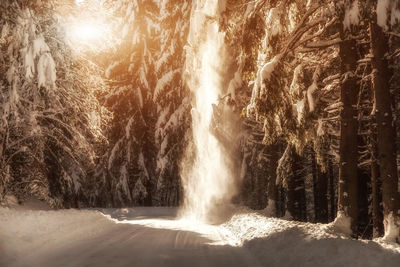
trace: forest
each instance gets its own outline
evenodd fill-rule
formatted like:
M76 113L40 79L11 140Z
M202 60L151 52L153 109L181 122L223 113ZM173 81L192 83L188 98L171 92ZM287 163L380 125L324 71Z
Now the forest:
M208 213L211 206L227 203L259 211L268 216L296 221L329 224L354 239L371 239L381 237L399 243L400 215L400 20L400 2L396 0L218 0L213 1L165 0L80 0L0 0L0 204L13 196L21 203L32 197L44 201L54 209L85 208L167 207L190 206ZM217 86L219 91L207 92L206 86ZM202 174L210 177L201 181Z

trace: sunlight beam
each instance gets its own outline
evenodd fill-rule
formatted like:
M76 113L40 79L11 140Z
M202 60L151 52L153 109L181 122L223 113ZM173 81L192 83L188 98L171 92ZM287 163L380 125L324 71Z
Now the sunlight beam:
M236 192L233 175L231 169L231 159L229 154L224 152L223 146L210 130L213 114L213 105L218 105L219 97L225 93L221 85L223 80L221 72L225 67L225 60L226 46L224 42L225 36L220 30L217 22L220 11L217 1L205 0L198 0L192 13L188 43L196 45L189 48L186 60L186 71L189 75L188 84L194 96L193 107L191 111L194 149L188 148L186 155L182 162L181 174L184 191L184 202L181 214L182 218L193 219L204 222L215 222L223 212L227 210L231 199Z

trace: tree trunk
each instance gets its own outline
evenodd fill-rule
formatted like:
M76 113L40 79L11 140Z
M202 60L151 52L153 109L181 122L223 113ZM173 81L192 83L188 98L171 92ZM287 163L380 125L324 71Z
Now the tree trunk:
M287 200L287 208L293 218L293 219L301 221L306 221L306 214L305 191L304 180L302 174L302 168L304 168L303 164L302 159L295 150L294 146L289 144L290 148L290 156L292 160L292 172L291 170L292 176L288 177Z
M357 83L357 79L355 75L357 60L356 41L348 37L343 31L343 27L341 24L340 31L341 40L343 40L340 44L339 54L341 61L341 71L342 75L341 94L340 98L343 105L340 115L340 144L339 153L340 157L339 166L338 206L338 218L350 219L350 227L353 235L357 235L358 200L357 175L358 142L357 133L358 129L357 110L356 106L357 102L359 89Z
M317 165L316 162L315 155L314 151L312 151L311 156L311 167L313 179L313 186L314 206L314 222L318 222L319 216L319 210L320 212L319 206L319 202L318 197L319 193L318 184Z
M269 147L269 155L270 153L269 162L269 179L267 189L267 198L268 196L267 210L270 216L278 216L277 211L278 193L278 189L276 183L276 175L279 157L278 150L279 146L278 144L274 144L270 146Z
M329 180L329 199L330 209L329 218L332 222L334 220L337 212L336 206L337 200L336 202L335 179L333 166L331 161L329 160L328 164Z
M377 165L376 150L377 150L376 143L376 135L372 133L370 137L371 149L371 181L372 193L371 191L372 197L372 209L373 231L373 237L375 238L383 235L383 216L381 206L382 197L381 192L381 181L379 177L379 166Z
M315 218L315 222L326 223L328 222L328 211L327 188L327 173L322 173L320 166L316 162L315 158L315 154L313 154L312 157L313 181L314 179L314 200Z
M295 152L295 167L294 171L295 177L295 185L296 201L298 212L298 220L303 221L307 221L307 210L306 200L304 174L303 176L304 170L304 162L302 158L298 155L296 151Z
M389 226L390 223L399 223L399 204L398 179L396 157L396 144L395 140L396 135L394 126L391 106L392 100L390 92L389 83L391 76L388 67L388 63L384 55L388 52L388 40L381 28L376 23L376 16L370 24L370 33L371 47L373 58L372 62L373 70L373 84L375 95L377 130L378 157L380 170L380 175L382 182L383 209L384 217L385 235L389 235L389 231L391 231L390 235L394 240L394 236L399 237L398 227Z
M369 210L369 196L370 186L369 188L370 175L369 171L359 168L358 171L358 232L360 238L365 239L371 238L373 232L373 228L371 224L371 219Z

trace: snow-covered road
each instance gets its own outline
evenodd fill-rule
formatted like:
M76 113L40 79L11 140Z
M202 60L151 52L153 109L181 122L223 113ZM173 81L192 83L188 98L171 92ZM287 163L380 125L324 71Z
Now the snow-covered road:
M218 227L212 226L197 226L188 222L174 220L170 216L175 213L175 209L151 208L136 208L134 209L104 210L105 216L97 211L78 211L74 210L54 211L25 211L1 210L0 215L1 243L1 251L0 266L261 266L247 250L227 245L216 245L222 238L219 234ZM121 223L117 220L129 219Z
M57 211L29 210L20 210L0 208L0 266L183 266L361 266L400 266L400 246L393 244L385 244L380 242L351 240L345 239L332 232L325 225L299 223L265 217L253 212L238 212L226 224L211 226L175 219L176 209L170 208L143 208L92 210L61 210Z

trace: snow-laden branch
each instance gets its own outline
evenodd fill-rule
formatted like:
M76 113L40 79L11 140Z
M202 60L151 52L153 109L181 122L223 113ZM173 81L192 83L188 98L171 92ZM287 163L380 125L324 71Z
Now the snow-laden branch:
M326 40L322 40L314 42L312 42L305 44L305 47L308 48L326 48L335 45L340 44L338 43L342 42L340 38L334 38L336 39Z

